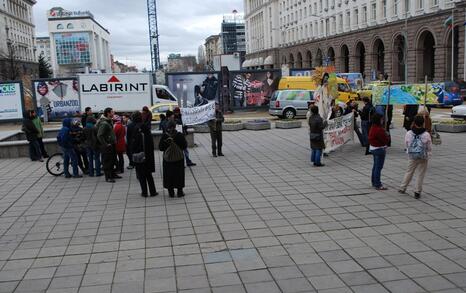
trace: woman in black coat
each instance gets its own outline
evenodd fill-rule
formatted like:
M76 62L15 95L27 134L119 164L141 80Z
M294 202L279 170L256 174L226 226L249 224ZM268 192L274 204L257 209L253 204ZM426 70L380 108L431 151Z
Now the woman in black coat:
M136 154L141 152L145 152L145 161L142 163L133 162L136 170L137 177L141 186L141 196L146 197L148 196L148 188L151 197L158 195L152 174L155 172L154 145L150 127L145 123L143 123L141 112L135 112L132 117L132 120L134 124L134 130L130 137L132 143L129 143L131 150L131 154Z
M184 135L176 131L176 123L173 121L169 121L167 124L167 132L162 135L159 146L160 151L164 151L163 168L163 182L164 188L168 188L169 196L174 198L174 189L176 188L178 197L184 197L183 189L185 186L185 180L184 157L183 150L187 149L187 142ZM171 140L176 144L181 152L177 152L178 154L179 160L173 161L168 161L165 155L169 150L169 148L173 148Z

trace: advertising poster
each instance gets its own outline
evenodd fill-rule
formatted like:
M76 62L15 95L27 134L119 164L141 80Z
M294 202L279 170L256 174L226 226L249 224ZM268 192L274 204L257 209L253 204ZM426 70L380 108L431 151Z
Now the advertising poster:
M219 78L219 74L214 72L212 73L196 73L191 72L187 73L167 73L167 84L171 92L181 101L187 98L188 105L192 105L195 106L205 104L205 101L218 101L219 95L219 89L220 83Z
M80 32L78 33L57 33L53 34L54 39L56 46L57 63L60 65L77 64L87 64L91 62L90 55L89 34Z
M444 94L444 90L441 84L427 84L427 95L425 95L426 91L426 84L410 84L408 85L395 85L390 87L390 95L388 93L388 86L378 86L373 88L372 91L373 105L386 105L388 102L388 97L390 96L390 104L394 105L417 104L424 104L424 102L429 105L434 104L439 104L439 100Z
M77 79L51 79L47 80L34 80L34 88L37 107L39 116L43 116L43 106L47 109L49 120L58 119L66 117L71 117L80 111L80 105Z
M0 83L0 121L6 121L21 120L23 116L22 90L21 83L17 82L11 83Z
M279 81L281 76L281 70L253 70L251 71L234 71L230 72L230 88L233 108L237 109L251 107L268 106L272 95L275 90L277 90Z
M181 112L183 119L184 125L195 125L204 123L213 119L215 119L215 102L212 101L205 105L188 108L181 108Z
M334 119L328 120L328 124L324 131L324 139L326 147L324 151L326 153L333 151L337 149L351 140L354 140L354 121L353 113L348 114Z
M290 69L290 76L312 76L314 69L308 68L310 69L298 68L294 68Z

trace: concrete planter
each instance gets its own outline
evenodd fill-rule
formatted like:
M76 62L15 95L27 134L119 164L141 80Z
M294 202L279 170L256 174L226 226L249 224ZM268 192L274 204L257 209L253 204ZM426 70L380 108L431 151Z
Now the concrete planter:
M271 129L271 122L267 120L251 120L253 121L248 121L244 123L244 125L245 129L250 130L255 130L253 131L262 130L266 130Z
M279 120L275 122L275 127L279 129L285 129L298 128L302 127L302 122L298 120Z
M435 125L436 129L438 132L457 133L462 132L466 132L466 124L452 124L440 123Z
M236 131L243 130L244 128L244 124L241 122L237 122L239 123L223 123L222 128L223 131Z
M210 131L210 130L207 124L200 124L196 125L193 125L192 127L195 133L209 133Z

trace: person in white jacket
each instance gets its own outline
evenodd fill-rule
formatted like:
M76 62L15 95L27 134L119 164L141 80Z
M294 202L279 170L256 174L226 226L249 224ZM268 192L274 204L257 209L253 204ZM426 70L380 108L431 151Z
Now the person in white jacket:
M414 192L415 199L419 199L421 195L423 182L427 169L428 161L432 154L432 145L431 136L424 126L425 121L423 116L419 115L414 118L414 123L412 129L408 131L405 137L405 143L408 155L409 155L408 168L405 174L403 181L400 186L399 193L406 194L406 189L411 181L416 169L418 169L418 175L416 181Z

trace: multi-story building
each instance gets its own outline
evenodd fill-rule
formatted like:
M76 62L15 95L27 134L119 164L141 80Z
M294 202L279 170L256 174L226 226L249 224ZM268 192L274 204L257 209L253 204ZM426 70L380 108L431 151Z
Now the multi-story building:
M50 37L37 37L36 40L36 46L37 50L36 52L38 57L42 55L44 58L44 60L51 64L50 44Z
M204 46L205 46L205 54L206 64L209 68L213 66L213 62L214 56L221 54L222 54L220 43L220 35L212 35L207 38L206 38Z
M0 0L0 79L18 79L25 75L31 76L33 79L37 74L38 70L38 66L35 54L35 26L33 22L33 6L37 2L34 0Z
M194 56L181 56L181 54L171 54L168 56L168 60L167 71L170 72L190 72L195 71L195 70L197 66L196 57Z
M110 41L110 35L109 31L96 21L90 11L68 11L60 7L56 7L48 11L48 26L50 38L51 65L55 76L59 77L73 76L79 73L83 73L87 71L100 72L111 72Z
M237 15L236 13L232 15L225 15L222 22L221 27L221 31L220 36L222 43L223 50L222 54L229 54L245 52L246 50L245 28L245 24L242 15Z
M426 75L429 80L441 81L453 78L466 80L465 71L465 21L466 1L456 0L244 0L247 46L247 60L243 63L243 67L273 67L278 68L285 64L291 67L313 67L323 65L334 65L338 72L362 72L368 80L381 73L386 74L394 81L406 81L415 82L423 80ZM454 29L452 46L452 26ZM453 26L448 24L453 20Z

